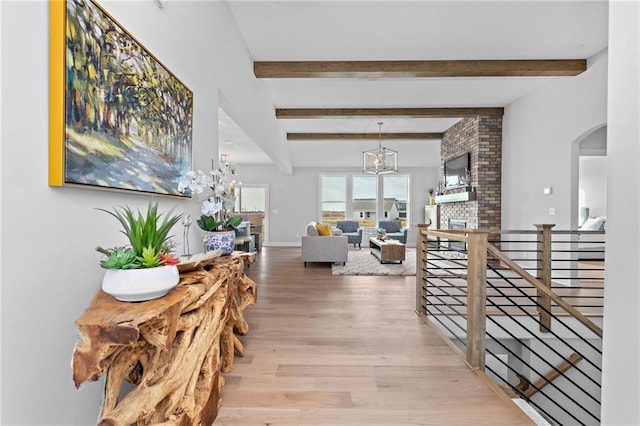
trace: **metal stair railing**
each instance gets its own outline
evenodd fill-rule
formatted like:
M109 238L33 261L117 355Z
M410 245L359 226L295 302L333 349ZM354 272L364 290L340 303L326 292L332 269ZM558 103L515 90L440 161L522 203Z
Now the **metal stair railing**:
M579 234L574 231L552 231L553 225L539 225L536 231L459 230L430 230L425 226L419 226L416 287L416 311L423 317L440 327L466 355L467 363L473 368L485 371L500 384L525 400L550 422L556 424L598 424L600 415L600 393L602 330L591 318L602 306L597 294L602 289L605 280L592 274L603 274L604 267L587 268L588 280L584 280L584 265L578 265L579 243L571 240L552 240L559 235L573 237ZM464 242L465 250L450 249L449 241ZM560 262L568 264L570 268L553 268ZM557 288L569 296L566 300L558 295ZM517 253L518 259L509 258L506 253ZM571 249L556 249L559 244L564 244ZM560 253L559 259L552 259L553 253ZM557 281L566 278L570 285ZM496 245L488 242L490 235Z

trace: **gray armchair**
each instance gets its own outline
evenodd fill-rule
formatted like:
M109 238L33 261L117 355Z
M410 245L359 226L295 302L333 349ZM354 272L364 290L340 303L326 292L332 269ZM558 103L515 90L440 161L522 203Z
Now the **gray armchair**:
M361 231L360 226L359 221L345 220L343 221L337 221L336 227L342 231L342 235L347 236L349 244L358 245L359 248L361 248L362 234L362 229Z
M306 268L308 262L326 262L346 264L348 253L348 239L345 235L333 236L321 236L318 234L315 222L310 222L306 228L306 235L302 235L302 259Z
M402 228L401 222L397 221L379 221L378 226L383 229L385 229L387 237L397 240L406 245L408 228Z

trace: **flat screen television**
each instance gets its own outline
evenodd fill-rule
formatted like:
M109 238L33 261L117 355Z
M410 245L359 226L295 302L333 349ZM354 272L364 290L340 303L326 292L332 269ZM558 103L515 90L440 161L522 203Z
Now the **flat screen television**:
M445 187L448 189L463 187L468 185L467 176L467 171L470 170L470 153L466 153L449 159L444 162L444 167Z

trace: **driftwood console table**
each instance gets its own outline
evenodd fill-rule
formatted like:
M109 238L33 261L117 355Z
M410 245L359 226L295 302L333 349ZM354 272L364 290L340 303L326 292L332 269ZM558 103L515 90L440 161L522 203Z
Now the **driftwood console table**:
M163 424L168 425L210 425L217 415L220 402L220 390L225 381L220 372L230 372L233 366L234 351L241 355L244 349L237 336L248 333L248 326L243 315L245 308L255 303L257 295L256 284L244 274L244 264L256 261L254 254L247 256L229 256L217 258L203 268L181 274L179 284L165 296L151 301L136 303L120 302L102 291L98 292L87 309L76 322L79 332L79 340L73 355L73 376L76 387L89 380L96 380L106 372L104 400L99 425ZM122 397L124 381L131 383L132 389Z

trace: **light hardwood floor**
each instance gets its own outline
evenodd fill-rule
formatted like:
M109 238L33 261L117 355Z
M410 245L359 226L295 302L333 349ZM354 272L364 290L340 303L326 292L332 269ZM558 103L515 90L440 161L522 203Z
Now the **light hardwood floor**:
M266 425L510 425L533 424L510 400L498 395L486 381L468 368L458 354L443 340L435 329L414 314L415 277L332 276L329 264L311 264L304 269L299 248L262 248L255 263L245 271L258 285L258 303L244 311L250 326L249 334L241 339L245 346L245 357L236 359L233 371L225 375L226 383L222 390L222 404L215 425Z

